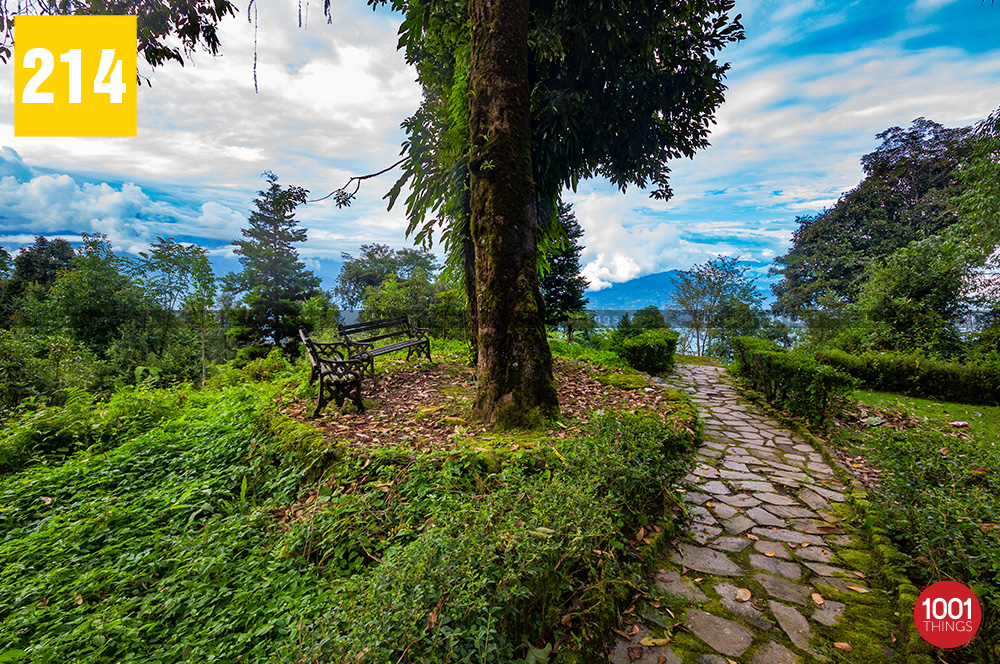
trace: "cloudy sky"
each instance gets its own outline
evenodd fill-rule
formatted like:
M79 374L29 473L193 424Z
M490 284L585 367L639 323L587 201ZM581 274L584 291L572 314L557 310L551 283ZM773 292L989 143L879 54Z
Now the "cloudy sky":
M153 83L139 91L137 138L14 138L14 66L0 65L0 244L12 253L38 235L79 240L80 232L105 232L121 252L142 252L157 235L208 246L220 272L237 267L228 244L240 235L265 169L276 172L282 183L307 187L317 198L346 183L350 175L378 171L397 160L403 135L398 124L417 108L420 96L414 73L395 49L399 18L386 10L373 12L358 0L333 0L333 25L323 20L321 3L302 5L306 27L298 28L298 1L260 2L257 24L258 94L254 90L254 28L242 14L221 24L222 56L195 55L185 66L139 67ZM877 146L876 133L922 116L951 127L972 124L1000 106L1000 5L978 0L913 0L906 2L831 0L736 0L748 37L719 55L732 64L725 103L719 110L710 148L673 166L674 199L660 203L638 188L623 193L597 179L565 194L585 230L585 274L596 288L669 269L685 269L719 254L737 255L766 271L766 264L787 250L796 216L820 211L861 180L860 157ZM310 233L300 255L331 287L343 252L356 253L361 244L375 242L408 247L402 210L386 211L382 197L394 181L391 174L367 183L353 208L339 210L329 202L306 205L296 214Z

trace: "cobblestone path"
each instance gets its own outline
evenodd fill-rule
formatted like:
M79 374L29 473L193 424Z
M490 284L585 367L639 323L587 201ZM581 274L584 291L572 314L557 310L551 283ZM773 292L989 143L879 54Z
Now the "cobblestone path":
M626 623L608 660L615 664L726 664L733 662L776 664L834 660L847 653L832 644L850 603L876 600L860 568L870 568L871 557L862 538L845 524L844 515L852 513L833 471L813 447L775 422L752 411L743 403L721 367L678 365L668 380L660 383L690 392L705 421L705 441L696 454L696 467L687 477L684 497L691 522L687 533L662 561L649 595L660 598L630 625ZM895 661L894 653L883 648L879 661ZM656 640L657 635L669 636L671 641Z

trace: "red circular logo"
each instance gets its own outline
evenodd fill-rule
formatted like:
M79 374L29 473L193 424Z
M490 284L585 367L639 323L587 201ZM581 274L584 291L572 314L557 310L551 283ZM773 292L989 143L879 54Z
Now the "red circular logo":
M918 632L925 641L938 648L956 648L964 646L972 640L981 625L982 617L981 606L977 596L967 585L954 581L940 581L928 586L919 596L914 607L914 618Z

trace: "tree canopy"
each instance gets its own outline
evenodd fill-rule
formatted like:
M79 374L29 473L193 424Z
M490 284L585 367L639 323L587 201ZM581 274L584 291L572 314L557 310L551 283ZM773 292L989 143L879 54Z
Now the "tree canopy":
M423 271L423 281L439 267L435 258L429 251L406 248L395 250L386 245L376 243L362 245L357 258L346 252L341 254L344 261L338 276L334 292L347 308L359 308L364 302L370 289L379 287L391 278L400 281L405 281L419 272Z
M966 187L960 174L975 145L971 127L949 128L919 117L907 130L893 127L879 134L881 146L861 159L866 176L857 187L843 195L834 207L817 215L796 218L799 228L794 232L790 252L774 260L780 267L772 268L772 273L781 275L781 281L772 287L777 299L773 307L776 312L795 314L815 306L819 297L828 291L849 301L857 300L867 267L912 242L935 235L958 220L958 197Z

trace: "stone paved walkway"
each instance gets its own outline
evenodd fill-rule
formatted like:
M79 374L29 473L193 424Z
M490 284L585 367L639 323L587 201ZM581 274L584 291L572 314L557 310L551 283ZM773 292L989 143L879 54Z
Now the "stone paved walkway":
M830 660L830 656L842 654L823 633L823 626L836 628L848 602L870 590L864 574L857 569L870 559L860 538L853 538L841 518L849 512L841 486L819 452L777 423L752 411L729 384L723 367L678 365L669 379L660 383L690 392L705 421L705 441L696 454L696 468L687 476L684 497L691 522L688 532L668 554L649 594L662 597L632 626L626 625L608 660L615 664L726 664L732 662L779 664ZM669 644L653 640L657 634L671 636ZM886 652L886 661L894 661L892 652Z

